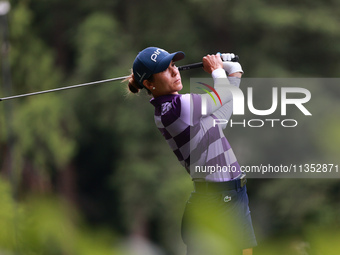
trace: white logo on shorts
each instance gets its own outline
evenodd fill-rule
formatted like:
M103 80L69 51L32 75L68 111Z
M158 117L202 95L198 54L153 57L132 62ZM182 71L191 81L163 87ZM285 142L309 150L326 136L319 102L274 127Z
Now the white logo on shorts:
M225 196L224 198L224 202L230 202L231 200L231 196Z

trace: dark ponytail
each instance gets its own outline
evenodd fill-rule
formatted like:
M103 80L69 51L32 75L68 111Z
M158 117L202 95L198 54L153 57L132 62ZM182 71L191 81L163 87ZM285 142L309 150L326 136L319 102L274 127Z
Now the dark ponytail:
M134 77L134 75L131 71L131 74L122 82L128 82L128 88L131 93L135 93L134 94L139 92L140 90L140 88L137 82Z
M133 73L131 69L131 73L125 80L124 78L123 82L128 82L128 88L129 92L130 92L134 94L139 93L139 92L141 89L138 83L135 78ZM148 94L151 95L151 94L150 90L149 90L145 88L146 89Z

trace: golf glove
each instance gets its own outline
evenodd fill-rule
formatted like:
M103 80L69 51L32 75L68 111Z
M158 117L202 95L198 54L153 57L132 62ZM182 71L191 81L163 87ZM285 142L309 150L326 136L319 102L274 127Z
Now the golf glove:
M232 59L236 56L232 53L222 53L221 55L220 53L223 63L223 67L224 69L227 73L229 75L233 73L239 72L243 73L242 67L241 66L239 62L231 62L231 58Z

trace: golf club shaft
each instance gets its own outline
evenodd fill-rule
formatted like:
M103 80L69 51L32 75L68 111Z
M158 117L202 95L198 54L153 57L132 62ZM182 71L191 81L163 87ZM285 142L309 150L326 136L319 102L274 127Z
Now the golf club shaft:
M191 64L178 67L179 71L190 70L190 69L201 68L203 67L203 62L199 62L197 63ZM231 58L231 62L238 62L239 60L239 58L237 54L232 60Z
M123 80L129 77L130 76L124 76L120 77L103 80L86 83L74 85L47 90L36 92L18 95L1 98L0 97L0 101L2 101L20 98L25 97L42 94L60 91L70 89L86 86L104 83L116 81ZM203 67L203 62L198 62L200 63L196 63L182 66L178 67L179 71L190 70L190 69L201 68ZM230 61L236 62L238 61L238 57L237 55Z
M13 99L30 96L48 93L60 91L70 89L86 86L98 84L103 83L116 81L121 80L128 78L128 76L122 76L124 77L120 77L103 80L86 83L74 85L47 90L36 92L18 95L1 98L0 97L0 101L8 100Z

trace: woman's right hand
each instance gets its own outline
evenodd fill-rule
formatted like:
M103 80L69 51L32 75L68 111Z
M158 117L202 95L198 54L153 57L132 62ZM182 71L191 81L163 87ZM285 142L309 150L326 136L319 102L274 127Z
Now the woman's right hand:
M222 62L220 54L215 54L217 55L208 55L204 57L203 58L203 67L204 71L205 71L211 74L213 71L220 68L223 69L223 62Z

